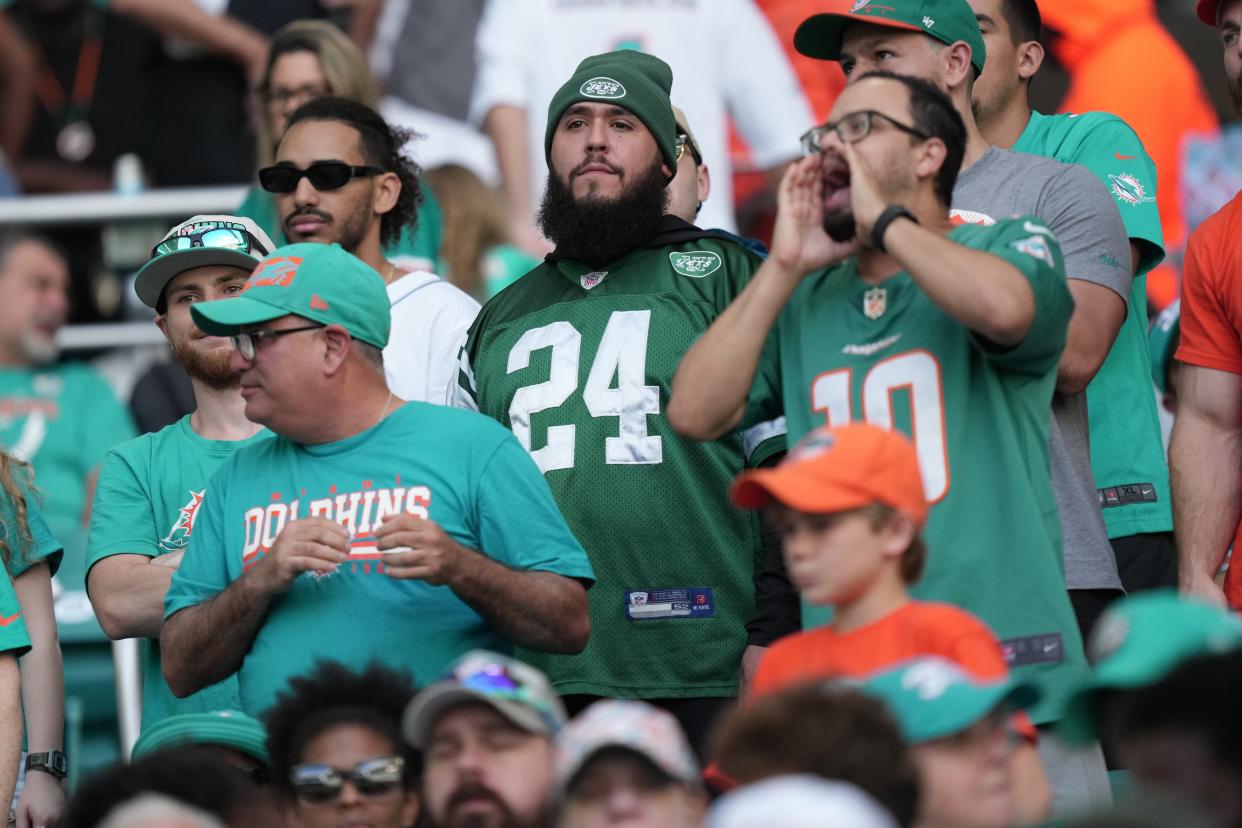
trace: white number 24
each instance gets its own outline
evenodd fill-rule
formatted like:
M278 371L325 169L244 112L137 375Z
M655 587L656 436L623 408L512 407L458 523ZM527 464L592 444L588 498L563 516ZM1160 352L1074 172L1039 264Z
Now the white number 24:
M903 388L909 391L914 440L926 497L931 504L938 501L948 492L949 480L943 398L939 363L929 352L919 350L901 354L879 362L869 369L863 381L863 420L881 428L892 429L894 418L892 392ZM851 369L841 369L820 374L811 386L812 407L826 415L828 426L847 425L852 419L851 389L852 383Z
M660 387L646 384L646 359L651 310L613 311L607 323L582 392L583 401L592 417L618 417L619 436L605 438L604 455L607 464L657 464L662 462L662 437L648 434L647 416L660 414ZM524 332L508 355L507 373L528 368L534 351L552 348L549 380L518 389L509 405L511 429L543 472L575 466L576 426L572 423L547 427L545 446L532 451L531 415L563 405L578 388L581 345L581 333L570 322L560 321Z

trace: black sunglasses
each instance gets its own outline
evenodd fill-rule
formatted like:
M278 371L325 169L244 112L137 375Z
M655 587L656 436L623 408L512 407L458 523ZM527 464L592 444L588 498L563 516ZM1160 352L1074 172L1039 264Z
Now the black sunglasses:
M371 166L356 166L337 161L320 161L313 163L304 170L285 165L272 166L260 169L258 175L260 184L265 191L276 193L290 193L294 191L302 177L306 177L316 190L323 191L339 189L349 183L353 178L380 175L385 171Z
M321 764L302 764L291 767L289 777L290 783L297 797L309 802L324 803L337 798L347 778L360 793L366 796L379 796L391 791L403 782L405 763L403 757L393 756L366 760L347 770Z

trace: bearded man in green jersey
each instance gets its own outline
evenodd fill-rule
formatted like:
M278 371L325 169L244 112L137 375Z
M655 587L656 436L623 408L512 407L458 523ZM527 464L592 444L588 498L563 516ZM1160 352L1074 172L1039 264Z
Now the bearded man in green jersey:
M982 225L953 226L947 211L965 148L965 125L950 100L927 81L873 72L851 82L838 99L827 123L803 137L810 156L791 169L781 187L771 255L741 295L690 350L677 372L668 418L680 432L705 440L783 412L791 440L826 422L836 427L856 419L902 430L914 439L928 503L928 568L913 595L956 604L978 615L998 635L1016 677L1040 682L1048 697L1029 714L1038 726L1056 721L1063 696L1088 674L1082 644L1063 581L1060 525L1049 473L1049 408L1072 308L1059 246L1043 222L1028 216Z
M1029 101L1029 82L1042 66L1041 19L1036 0L968 0L978 20L987 55L984 71L973 86L973 109L983 138L995 146L1085 166L1108 187L1124 222L1130 245L1131 307L1102 365L1087 387L1092 467L1119 575L1127 592L1177 585L1177 566L1169 483L1157 407L1148 379L1152 369L1146 343L1146 274L1165 257L1160 215L1154 196L1156 189L1156 167L1134 130L1117 116L1102 112L1048 115L1033 111Z
M462 400L510 427L539 464L568 523L586 550L599 579L589 595L592 635L586 651L569 657L522 650L520 657L545 671L574 712L600 696L646 699L673 711L698 747L721 706L739 692L739 664L748 649L747 625L755 610L754 574L761 551L758 522L728 505L729 476L784 449L778 427L767 424L701 444L674 434L664 416L674 369L682 354L747 283L759 260L738 245L667 214L667 186L678 166L675 119L669 96L672 72L660 59L632 50L587 57L551 102L545 139L550 172L540 215L542 230L557 247L544 263L488 302L471 329L462 357Z

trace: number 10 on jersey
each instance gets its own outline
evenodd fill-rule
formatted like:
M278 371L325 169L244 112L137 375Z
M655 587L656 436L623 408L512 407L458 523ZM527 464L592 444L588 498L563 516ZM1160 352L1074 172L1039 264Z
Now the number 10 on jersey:
M647 416L660 414L660 387L646 384L646 367L651 310L619 311L611 313L582 391L583 402L592 417L618 417L618 435L605 438L604 461L609 464L659 464L663 460L662 437L648 434ZM552 348L549 380L517 389L511 401L509 411L511 429L543 472L574 467L577 425L570 423L547 427L545 446L532 451L531 415L563 405L579 387L581 334L570 322L562 321L525 331L508 355L507 373L529 368L531 355L541 349Z
M936 503L948 492L949 478L943 397L939 362L929 351L917 350L896 355L867 368L862 387L862 420L889 431L894 428L894 392L904 390L908 392L912 431L926 496L929 503ZM847 368L822 373L811 385L811 403L814 410L825 414L828 426L841 426L853 421L852 390L852 369Z

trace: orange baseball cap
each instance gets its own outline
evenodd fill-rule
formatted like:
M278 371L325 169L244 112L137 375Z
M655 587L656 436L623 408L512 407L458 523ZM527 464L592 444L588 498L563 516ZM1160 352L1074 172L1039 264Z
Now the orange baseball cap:
M866 424L853 424L841 427L816 429L802 439L776 468L750 471L739 476L732 486L731 497L734 504L745 509L757 509L776 501L797 511L811 513L831 513L851 510L878 502L909 514L920 527L925 523L928 508L914 446L904 435Z

